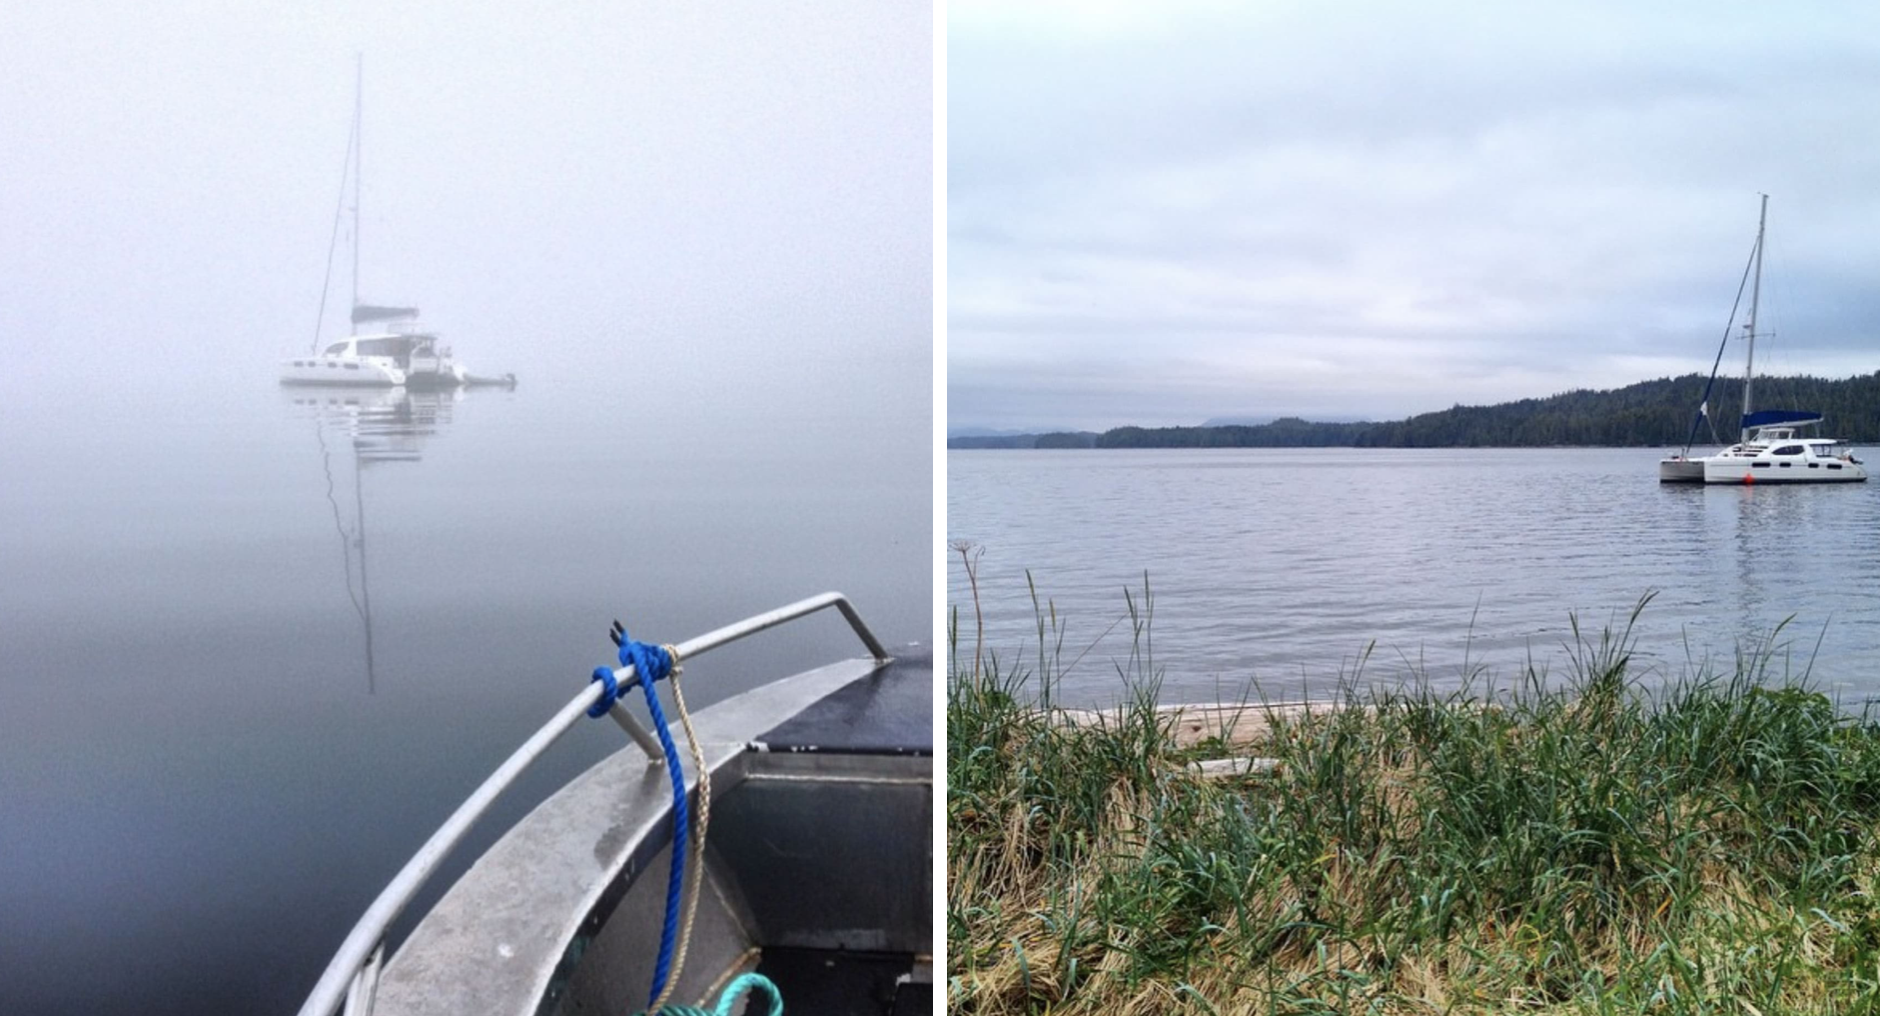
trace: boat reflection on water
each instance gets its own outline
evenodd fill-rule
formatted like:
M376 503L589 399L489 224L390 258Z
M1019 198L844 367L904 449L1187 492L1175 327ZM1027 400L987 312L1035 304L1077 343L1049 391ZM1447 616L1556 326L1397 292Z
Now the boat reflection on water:
M463 389L416 391L396 388L334 390L296 393L290 398L293 411L313 421L319 445L327 499L342 552L345 592L362 625L368 693L376 694L376 672L367 549L366 477L373 467L421 461L424 444L450 422L453 407L466 397ZM352 501L350 513L344 508L333 461L337 456L342 464L349 456L352 464Z

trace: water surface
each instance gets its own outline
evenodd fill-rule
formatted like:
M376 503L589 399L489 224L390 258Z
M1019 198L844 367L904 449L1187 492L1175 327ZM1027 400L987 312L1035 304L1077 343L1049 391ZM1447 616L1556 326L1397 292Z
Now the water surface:
M1364 663L1364 679L1395 683L1415 674L1451 683L1470 661L1512 680L1529 657L1559 672L1572 614L1593 631L1618 621L1648 592L1656 594L1637 627L1642 655L1661 678L1732 660L1737 648L1757 646L1784 622L1773 666L1798 674L1812 663L1815 683L1855 704L1880 694L1880 484L1740 487L1666 486L1656 482L1657 449L1524 450L1302 450L956 451L948 455L948 538L976 543L988 645L1009 658L1034 655L1039 641L1026 572L1065 623L1062 659L1082 658L1063 684L1067 699L1108 704L1122 693L1114 663L1130 650L1123 590L1148 584L1154 595L1153 649L1170 700L1237 698L1254 684L1272 698L1326 695ZM973 637L971 596L957 554L949 564L949 606L959 608L966 638Z
M643 384L618 371L586 377L524 377L521 388L425 396L280 389L264 374L223 382L14 391L0 414L0 818L0 1012L292 1013L352 923L413 850L480 780L609 660L608 621L618 616L638 638L672 642L804 596L839 588L891 646L930 637L932 496L928 375L871 363L749 392L714 389L710 364ZM697 708L801 668L863 652L837 614L805 620L686 664L687 699ZM498 827L625 740L610 722L580 726L494 816ZM867 400L840 397L859 383L870 386ZM900 343L918 367L925 344Z

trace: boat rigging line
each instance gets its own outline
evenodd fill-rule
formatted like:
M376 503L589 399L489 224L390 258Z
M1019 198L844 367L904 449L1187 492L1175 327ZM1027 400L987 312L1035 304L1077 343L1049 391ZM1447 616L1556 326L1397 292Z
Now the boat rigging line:
M348 183L353 179L352 168L359 139L360 125L357 116L349 133L347 149L342 165L342 178L339 197L336 204L318 312L310 352L317 354L319 350L320 330L324 323L324 311L329 295L333 263L343 213L346 206L346 191ZM356 244L357 224L356 220L354 229ZM355 198L355 221L357 203Z
M1750 257L1747 261L1724 333L1700 402L1700 408L1694 420L1681 455L1688 456L1701 422L1708 421L1714 442L1721 444L1721 440L1715 429L1715 422L1708 412L1708 401L1719 370L1722 356L1726 348L1734 327L1736 313L1740 306L1743 293L1748 284L1751 270L1755 263L1762 240L1762 233L1759 227L1758 238L1753 245Z

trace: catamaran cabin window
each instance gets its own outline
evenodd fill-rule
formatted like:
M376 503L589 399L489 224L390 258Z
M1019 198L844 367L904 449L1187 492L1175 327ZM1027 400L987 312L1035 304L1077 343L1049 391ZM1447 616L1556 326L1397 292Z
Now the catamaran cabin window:
M1790 445L1776 448L1771 454L1785 456L1802 454L1805 450L1803 445Z
M341 342L330 345L325 351L323 355L330 356L344 355L347 343Z
M402 346L406 345L405 340L395 339L366 339L357 341L358 354L362 356L396 356L400 354Z

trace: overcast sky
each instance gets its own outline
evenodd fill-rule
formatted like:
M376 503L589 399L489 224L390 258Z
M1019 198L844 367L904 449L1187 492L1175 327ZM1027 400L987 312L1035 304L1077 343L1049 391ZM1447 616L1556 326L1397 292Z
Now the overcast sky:
M0 340L8 353L0 393L17 414L22 401L103 383L274 385L278 361L311 345L354 101L354 55L364 55L363 299L416 306L474 371L518 373L526 386L600 372L653 389L756 399L871 398L893 413L921 411L932 389L932 7L865 0L517 4L476 0L304 4L87 0L73 4L12 3L0 21ZM329 305L328 336L344 327L344 296ZM350 293L344 255L334 289Z
M1759 367L1843 377L1880 368L1880 9L1872 5L1240 3L1009 3L965 0L948 5L949 425L1021 428L1193 423L1226 414L1375 419L1708 370L1755 235L1758 192L1771 194L1768 244ZM1724 360L1742 370L1740 342Z

